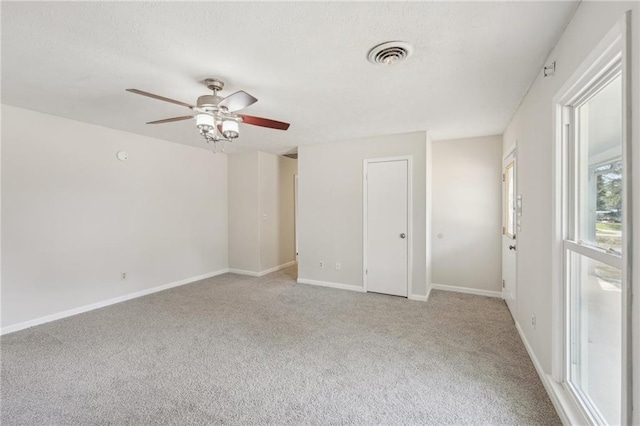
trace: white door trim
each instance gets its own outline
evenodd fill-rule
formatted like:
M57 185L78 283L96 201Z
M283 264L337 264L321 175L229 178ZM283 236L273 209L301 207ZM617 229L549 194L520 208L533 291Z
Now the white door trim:
M506 224L506 210L505 205L506 201L505 197L506 193L506 181L504 180L505 164L510 158L515 167L514 174L514 195L517 201L518 197L518 142L516 139L514 147L504 156L501 164L503 177L502 188L502 204L501 208L502 222L503 228ZM517 240L519 232L519 217L520 211L518 205L516 208L516 216L514 226L514 232L516 237L515 244L516 244L514 272L514 277L515 297L513 302L517 307L518 287L517 289L518 275L518 252L517 248L518 242ZM504 251L504 230L501 236L501 259L504 259L504 255L502 251ZM502 299L506 301L506 287L503 285L501 292ZM504 283L504 265L502 271L502 278ZM516 318L516 312L511 312L512 316Z
M503 162L507 160L506 159L512 155L516 156L515 155L515 154L517 151L518 142L516 139L514 147L511 148L507 153L503 153L503 159L502 157Z
M411 154L406 156L401 156L365 159L363 161L363 229L363 267L362 271L363 275L363 286L364 292L367 292L367 266L368 262L367 255L368 238L367 240L368 218L368 214L367 173L369 164L374 163L400 161L407 161L407 240L407 291L408 299L412 293L413 243L413 202L412 198L413 187L412 183L413 179L412 165L413 157Z

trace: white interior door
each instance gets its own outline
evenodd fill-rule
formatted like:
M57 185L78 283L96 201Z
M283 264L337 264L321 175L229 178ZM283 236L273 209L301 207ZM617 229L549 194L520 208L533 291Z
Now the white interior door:
M366 162L365 235L365 287L366 291L408 297L409 266L409 242L411 237L409 233L409 159L401 160Z
M504 159L503 166L503 213L502 258L503 298L506 302L513 316L515 317L516 295L516 270L517 248L516 239L518 227L518 213L516 185L516 154L515 151Z

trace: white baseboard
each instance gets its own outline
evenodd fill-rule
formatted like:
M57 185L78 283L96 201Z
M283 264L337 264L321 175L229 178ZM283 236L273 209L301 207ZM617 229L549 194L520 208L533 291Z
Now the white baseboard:
M298 278L297 282L301 284L306 284L319 286L339 289L360 292L365 292L363 287L349 284L345 284L322 281L306 279L302 278ZM429 288L427 296L412 294L411 293L408 297L409 300L427 302L429 296L430 290Z
M551 401L564 426L579 425L586 425L590 424L573 401L567 391L548 374L543 369L517 320L515 323L516 328L532 362L540 378Z
M426 291L426 295L409 294L408 298L409 300L413 300L418 301L427 302L430 296L432 288L432 285L428 285Z
M275 272L286 268L294 265L298 262L294 261L289 262L260 272L258 276L263 276L267 274Z
M453 286L433 283L430 289L437 290L456 292L477 295L491 297L502 298L502 293L498 291L493 291L477 289L465 287Z
M193 277L143 290L102 301L52 314L8 326L4 327L0 330L0 335L4 335L39 325L57 320L104 307L136 298L165 290L199 281L208 278L220 275L228 272L228 269L221 270Z
M298 262L294 261L296 260L259 272L230 268L229 267L228 272L238 274L251 276L256 277L261 277L270 273L272 273L286 268L294 265Z
M409 300L419 301L426 302L428 301L428 295L424 296L422 295L410 294L408 297Z
M260 275L260 273L255 271L241 270L239 269L229 268L228 271L230 273L238 274L242 275L246 275L255 277L259 277Z
M301 278L297 278L297 283L326 287L359 292L364 292L364 288L360 286L353 285L347 284L335 283L323 281L313 280Z

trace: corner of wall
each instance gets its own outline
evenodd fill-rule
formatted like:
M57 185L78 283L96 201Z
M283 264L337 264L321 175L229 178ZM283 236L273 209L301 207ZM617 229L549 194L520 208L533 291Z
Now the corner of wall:
M426 169L425 173L426 185L426 276L426 297L429 297L432 285L431 286L432 278L432 156L432 150L433 144L428 130L426 133L426 148L425 152L426 158Z
M231 269L259 274L260 269L259 260L259 195L260 187L258 175L259 161L258 151L250 151L230 154L228 164L228 220L229 226L228 237L229 257L228 266Z
M261 197L263 184L261 177L262 172L261 171L261 157L265 154L260 151L256 151L256 155L257 185L258 189L257 196L257 209L256 213L257 215L256 219L257 221L257 243L256 247L257 253L256 252L257 260L257 268L258 274L262 270L261 249L262 249L261 226L262 197Z

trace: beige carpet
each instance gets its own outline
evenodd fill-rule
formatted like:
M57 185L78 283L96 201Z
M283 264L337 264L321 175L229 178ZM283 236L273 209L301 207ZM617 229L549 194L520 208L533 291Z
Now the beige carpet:
M476 424L551 425L560 423L521 342L505 305L499 299L434 291L428 303L375 294L367 294L296 284L294 267L260 278L227 274L1 337L1 425L54 425L126 424L135 425L246 424L254 425L317 424Z

